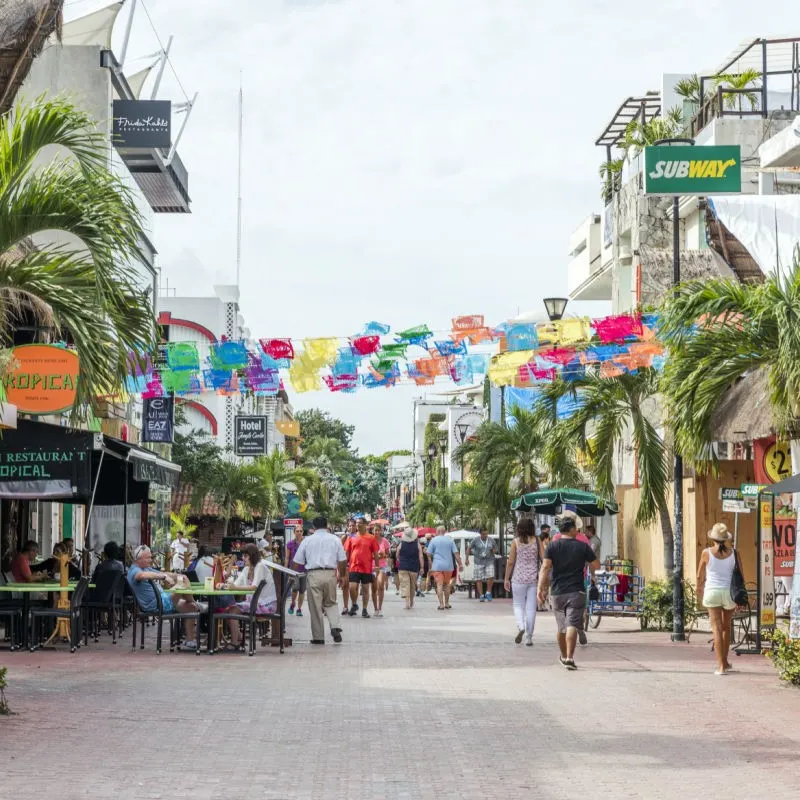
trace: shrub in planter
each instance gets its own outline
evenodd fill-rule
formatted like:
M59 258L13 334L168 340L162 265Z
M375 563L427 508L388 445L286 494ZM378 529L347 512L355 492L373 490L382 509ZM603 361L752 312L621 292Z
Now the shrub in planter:
M653 580L646 584L643 595L643 611L640 619L642 630L668 631L673 629L673 586L671 581L665 580ZM688 632L695 626L698 615L695 590L692 584L684 581L684 606L685 628Z
M773 649L766 653L767 657L771 660L778 672L780 679L793 685L800 686L800 640L790 639L785 629L777 629L766 637L773 643Z

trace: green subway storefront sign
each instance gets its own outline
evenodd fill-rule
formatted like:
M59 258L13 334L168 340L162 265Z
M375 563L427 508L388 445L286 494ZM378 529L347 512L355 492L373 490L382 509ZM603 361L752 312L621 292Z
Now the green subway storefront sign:
M702 196L741 192L741 148L737 145L703 146L677 145L652 145L645 148L645 193L651 195L697 195Z

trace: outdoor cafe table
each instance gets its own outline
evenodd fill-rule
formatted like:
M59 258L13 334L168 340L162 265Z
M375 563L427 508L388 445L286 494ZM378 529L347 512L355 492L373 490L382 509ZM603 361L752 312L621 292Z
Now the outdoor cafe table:
M0 586L0 592L5 593L18 592L22 594L22 646L24 650L29 650L29 624L30 598L32 594L44 592L48 593L65 592L73 592L77 587L77 582L72 582L63 587L60 583L52 582L10 583ZM95 584L89 584L89 588L95 588Z
M204 584L191 584L189 588L183 588L165 589L165 591L173 595L196 595L208 598L208 622L209 626L207 654L215 654L217 647L217 628L213 616L218 597L238 595L244 596L255 594L256 587L234 587L211 590L204 588Z

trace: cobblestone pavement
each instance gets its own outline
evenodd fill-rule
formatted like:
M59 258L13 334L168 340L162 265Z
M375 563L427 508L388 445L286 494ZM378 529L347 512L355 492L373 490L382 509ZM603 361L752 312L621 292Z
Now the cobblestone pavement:
M45 788L60 799L229 798L455 798L469 795L517 798L593 798L616 796L649 798L766 796L800 787L800 774L793 754L800 748L800 692L780 686L765 658L749 656L736 659L737 674L715 678L706 635L696 634L689 645L671 645L666 634L642 634L628 621L606 619L578 654L579 672L567 673L557 664L552 615L540 614L532 648L514 645L510 602L480 604L459 594L452 611L438 612L431 596L407 613L392 592L382 619L346 618L343 645L310 646L308 619L289 619L288 628L296 643L282 656L275 650L259 650L256 656L131 653L128 636L114 648L108 640L72 655L62 652L0 653L0 663L9 665L9 700L17 715L0 721L0 797L41 799Z

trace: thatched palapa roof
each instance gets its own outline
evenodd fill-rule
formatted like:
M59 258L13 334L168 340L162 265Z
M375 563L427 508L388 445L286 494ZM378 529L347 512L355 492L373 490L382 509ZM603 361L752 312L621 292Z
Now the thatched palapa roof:
M0 115L6 113L13 103L15 97L26 76L35 57L40 53L51 34L60 32L64 0L1 0L0 5Z
M769 397L768 375L766 369L762 368L749 373L730 389L719 404L712 418L711 431L713 440L724 442L746 442L772 435L777 430Z

